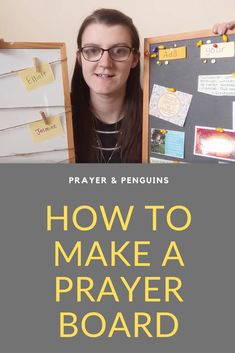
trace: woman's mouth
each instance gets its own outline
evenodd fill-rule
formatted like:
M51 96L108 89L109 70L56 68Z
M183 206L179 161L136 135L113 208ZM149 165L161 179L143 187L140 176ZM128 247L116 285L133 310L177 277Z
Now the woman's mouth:
M114 77L114 75L108 74L95 74L97 77L101 78L106 79Z

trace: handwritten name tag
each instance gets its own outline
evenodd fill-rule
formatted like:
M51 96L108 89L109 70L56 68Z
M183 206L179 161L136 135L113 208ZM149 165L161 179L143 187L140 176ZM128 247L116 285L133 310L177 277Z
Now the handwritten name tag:
M19 75L27 91L31 91L40 87L44 85L46 85L54 81L55 80L53 72L49 63L43 62L45 63L41 63L40 68L41 68L41 72L36 72L36 69L32 67L33 68L26 69L19 72Z
M177 47L179 48L161 49L159 51L159 60L173 60L182 59L186 58L186 47Z
M216 47L215 44L206 44L201 46L200 49L200 56L202 59L209 58L219 58L234 57L235 54L234 49L234 42L225 42L221 43L216 43Z
M61 117L55 116L53 117L48 117L47 119L48 125L45 124L43 120L34 122L28 125L30 131L34 142L41 142L52 138L58 136L63 135L64 133L60 118Z

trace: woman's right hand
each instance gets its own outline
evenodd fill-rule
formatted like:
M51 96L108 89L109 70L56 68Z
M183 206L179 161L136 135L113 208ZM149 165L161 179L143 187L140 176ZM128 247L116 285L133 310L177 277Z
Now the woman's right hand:
M231 22L218 23L213 26L213 29L212 29L215 34L220 34L218 35L226 34L228 30L230 30L235 29L235 21L229 21Z

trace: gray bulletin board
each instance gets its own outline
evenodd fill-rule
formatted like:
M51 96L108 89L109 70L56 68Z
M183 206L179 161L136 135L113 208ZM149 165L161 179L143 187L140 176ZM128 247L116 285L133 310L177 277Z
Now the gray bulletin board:
M235 60L234 53L227 57L219 57L213 58L210 53L210 58L203 59L200 53L201 45L212 46L217 49L217 53L223 43L229 43L230 50L232 46L234 52L235 31L230 31L226 37L212 35L210 30L197 32L145 39L144 82L144 113L143 136L143 162L152 162L154 158L160 162L187 162L191 163L200 162L214 163L227 162L235 160L235 155L231 158L224 158L217 155L212 157L208 154L202 155L195 155L194 144L196 138L195 131L195 126L209 127L215 129L216 133L220 132L224 133L227 129L231 130L235 129L234 122L235 98L234 89L229 95L225 94L213 94L203 93L198 91L198 84L199 76L204 75L230 75L230 78L235 81ZM170 90L179 91L193 95L183 127L166 120L150 114L150 101L154 85L162 86ZM151 142L153 135L153 129L166 133L171 130L184 132L184 156L180 158L151 151ZM166 49L174 50L174 48L186 47L186 57L174 60L159 60L159 50Z

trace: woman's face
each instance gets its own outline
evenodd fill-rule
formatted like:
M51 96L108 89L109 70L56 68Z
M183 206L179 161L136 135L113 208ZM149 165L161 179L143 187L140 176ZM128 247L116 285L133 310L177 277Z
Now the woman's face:
M122 62L113 60L107 51L105 51L99 61L95 62L91 62L84 59L83 55L79 54L79 58L82 68L83 75L86 82L90 89L92 95L98 95L115 96L113 95L124 93L126 88L126 83L131 69L137 65L139 58L138 54L131 53L127 60ZM120 25L108 26L104 24L90 24L85 30L82 36L82 47L86 47L90 46L99 47L104 49L108 49L115 46L125 46L132 48L131 37L127 28Z

